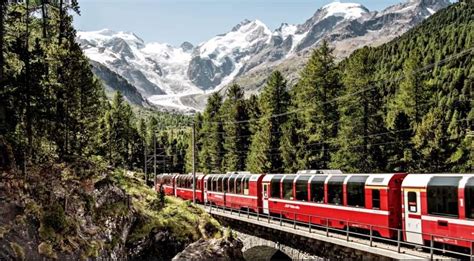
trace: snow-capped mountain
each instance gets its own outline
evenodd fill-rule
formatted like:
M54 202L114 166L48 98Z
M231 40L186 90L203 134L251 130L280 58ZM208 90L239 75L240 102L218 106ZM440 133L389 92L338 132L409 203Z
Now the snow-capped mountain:
M212 89L230 83L253 55L257 53L269 43L271 39L272 33L268 27L260 21L256 20L254 21L244 20L229 32L225 34L217 36L199 45L193 53L193 57L188 68L187 75L195 85L204 90Z
M450 5L449 0L410 0L406 2L391 6L380 12L370 11L360 4L335 1L321 8L303 24L293 25L284 23L278 28L272 31L262 22L258 20L253 21L245 20L237 25L228 32L217 36L196 46L186 41L179 47L158 43L147 43L132 33L104 30L92 32L78 32L78 40L87 56L92 60L105 66L128 81L145 97L152 103L167 108L182 110L202 109L208 93L225 89L226 85L233 81L240 83L249 92L258 91L269 73L276 68L282 71L291 81L296 79L298 71L305 63L311 50L326 38L335 49L335 54L339 58L349 55L352 51L365 45L378 45L384 43L405 32L440 9ZM99 77L104 77L103 72Z

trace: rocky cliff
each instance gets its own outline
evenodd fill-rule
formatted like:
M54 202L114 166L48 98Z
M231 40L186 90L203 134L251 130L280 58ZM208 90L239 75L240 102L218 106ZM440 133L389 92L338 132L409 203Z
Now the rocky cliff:
M99 260L112 259L151 260L169 260L194 241L220 238L222 234L219 224L199 208L193 206L189 203L174 198L160 197L152 190L146 187L136 173L121 171L112 171L103 165L91 162L81 162L73 164L53 164L36 167L29 167L25 175L13 170L0 172L0 260L38 260L45 259L72 260L95 258Z

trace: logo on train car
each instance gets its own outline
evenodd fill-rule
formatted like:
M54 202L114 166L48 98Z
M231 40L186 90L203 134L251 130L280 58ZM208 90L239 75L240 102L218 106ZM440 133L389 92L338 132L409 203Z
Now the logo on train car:
M445 243L458 244L458 240L454 239L445 238L437 237L433 237L433 240L437 242Z
M296 206L288 204L285 204L284 208L285 206L285 208L296 209L300 209L300 206Z

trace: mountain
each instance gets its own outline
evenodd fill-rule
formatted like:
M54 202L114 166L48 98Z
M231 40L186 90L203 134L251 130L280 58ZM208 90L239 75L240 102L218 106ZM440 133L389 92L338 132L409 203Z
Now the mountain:
M150 104L147 99L143 97L139 91L125 79L116 73L112 71L106 66L98 62L92 61L92 70L95 75L101 79L105 89L107 97L112 98L114 93L117 91L121 92L129 103L143 107L150 107Z
M196 46L186 41L179 47L158 43L146 43L134 34L127 32L114 32L108 29L92 32L79 32L77 38L87 56L92 60L105 66L128 81L146 98L154 104L175 110L186 111L201 110L205 104L208 94L217 91L224 91L229 82L236 82L242 85L248 93L258 92L271 71L279 68L292 84L297 79L299 70L306 62L312 49L325 39L334 47L336 56L341 59L351 54L354 50L366 45L376 46L387 42L404 33L434 13L450 4L449 0L411 0L387 8L379 12L369 10L360 4L335 1L319 9L304 24L294 25L284 23L278 28L272 31L262 22L258 20L253 21L245 20L235 26L228 32L217 36Z

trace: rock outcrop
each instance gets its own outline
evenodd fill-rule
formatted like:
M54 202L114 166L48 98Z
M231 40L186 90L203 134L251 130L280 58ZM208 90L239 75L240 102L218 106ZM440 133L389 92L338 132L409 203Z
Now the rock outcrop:
M204 240L202 239L190 245L182 252L175 256L172 260L174 261L197 260L221 260L238 261L245 260L243 256L242 249L243 245L241 241L237 239L231 238L220 239Z
M71 165L57 164L45 165L35 168L28 166L26 175L13 171L0 171L0 260L76 260L93 258L99 260L170 260L188 245L200 239L212 239L220 236L220 225L201 209L179 199L165 198L164 202L133 173L122 171L112 171L103 166L84 162Z

